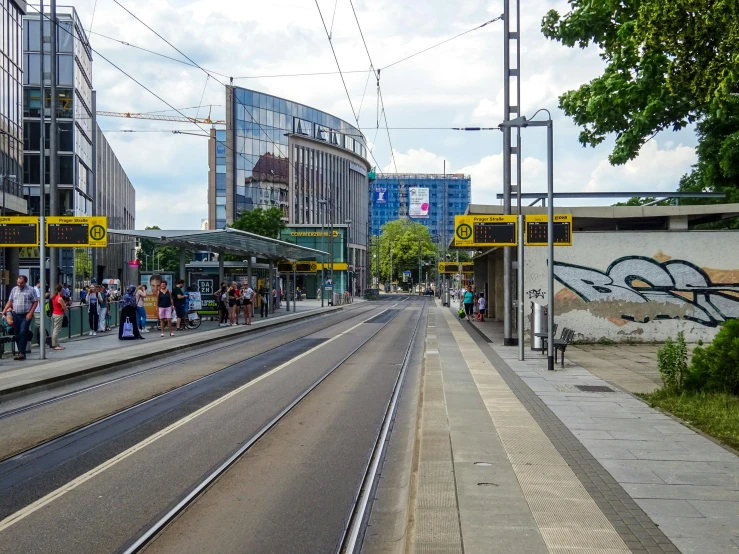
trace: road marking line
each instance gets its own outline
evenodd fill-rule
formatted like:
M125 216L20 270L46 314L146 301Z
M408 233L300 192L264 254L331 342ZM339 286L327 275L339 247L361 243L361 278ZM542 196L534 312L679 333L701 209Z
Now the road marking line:
M371 319L389 310L385 309L379 313L365 320L273 369L257 378L232 391L154 434L59 488L0 521L0 533L8 528L86 482L175 430L275 373L314 352L326 345L349 333Z

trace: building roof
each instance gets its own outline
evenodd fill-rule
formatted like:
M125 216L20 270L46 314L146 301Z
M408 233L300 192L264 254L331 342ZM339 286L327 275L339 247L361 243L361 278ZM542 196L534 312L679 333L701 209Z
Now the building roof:
M640 220L666 220L670 218L686 218L690 225L712 222L730 218L739 217L739 204L715 204L672 206L588 206L568 207L555 205L554 212L560 214L572 214L574 230L607 230L613 228L618 228L618 221L630 221L635 224ZM498 215L504 213L503 206L478 204L469 204L465 213L467 215ZM547 208L539 206L525 206L522 210L523 214L547 214Z
M230 228L214 230L108 230L109 234L147 239L160 244L200 251L214 251L219 253L251 257L259 257L277 261L282 260L298 260L326 255L328 253L282 241Z

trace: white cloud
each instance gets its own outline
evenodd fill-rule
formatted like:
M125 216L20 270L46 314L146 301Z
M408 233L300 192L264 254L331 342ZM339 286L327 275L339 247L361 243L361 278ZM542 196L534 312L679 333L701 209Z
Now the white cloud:
M500 6L475 0L410 2L355 0L355 7L375 66L380 67L383 98L390 127L435 127L497 125L502 117L502 23L498 21L395 66L387 65L487 21L501 12ZM248 3L238 0L127 0L124 5L204 67L233 77L335 71L336 65L315 4L294 0ZM567 0L530 0L522 15L522 110L527 116L540 107L549 108L556 122L555 179L560 190L610 190L621 187L674 188L694 158L691 147L692 129L668 137L674 144L649 142L640 158L618 169L607 165L608 144L586 151L577 143L577 129L557 107L557 96L596 76L604 66L595 49L570 49L544 38L539 29L542 16L551 8L569 11ZM207 139L159 133L109 134L108 139L136 188L138 201L137 227L153 224L197 228L206 215ZM449 172L453 167L473 175L473 201L495 202L494 194L500 191L503 176L500 133L464 133L448 130L390 129L398 171L442 173L444 158ZM92 46L178 109L203 103L214 104L212 118L225 118L225 90L215 81L201 71L92 34ZM353 122L353 116L341 78L337 74L305 77L237 79L236 84L300 102ZM96 5L92 30L178 59L180 55L112 2L74 1L84 27L88 29ZM95 55L93 77L100 110L144 112L169 108ZM343 71L366 70L370 64L349 5L338 2L331 39ZM355 110L362 104L360 123L371 141L377 124L376 81L366 73L345 73L344 78ZM524 190L542 190L546 187L541 146L544 142L537 132L524 135ZM102 129L198 129L192 125L130 120L100 119ZM379 166L394 172L386 131L380 130L372 147ZM332 23L335 1L318 0L328 27ZM217 76L225 84L229 78Z

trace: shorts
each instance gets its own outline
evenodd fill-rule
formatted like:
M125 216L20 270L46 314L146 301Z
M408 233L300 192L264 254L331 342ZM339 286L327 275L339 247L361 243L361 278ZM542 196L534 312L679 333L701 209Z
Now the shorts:
M185 319L186 317L186 313L185 306L183 305L179 306L175 304L175 311L178 319Z
M162 308L164 307L159 307L158 310L159 319L162 320L168 320L172 318L172 308L170 307Z
M253 303L252 302L251 299L244 299L244 305L249 306Z
M233 298L229 298L228 303L229 307L233 307L236 306L236 300Z
M479 311L480 314L484 316L486 311L486 309L484 308L480 308Z
M474 304L470 304L464 304L465 313L469 316L473 314L473 310Z

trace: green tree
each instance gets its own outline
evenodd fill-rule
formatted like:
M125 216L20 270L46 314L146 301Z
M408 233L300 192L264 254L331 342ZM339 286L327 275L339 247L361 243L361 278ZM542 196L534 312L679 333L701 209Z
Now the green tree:
M606 64L603 74L574 90L564 93L560 98L560 106L581 128L579 139L583 145L597 146L610 134L616 134L615 146L609 158L612 164L622 164L636 156L642 145L660 131L668 129L678 130L710 113L721 114L737 89L737 66L734 53L739 50L739 8L733 0L636 0L625 2L618 0L568 0L572 10L563 16L553 9L542 20L542 31L544 35L569 47L597 45Z
M267 209L257 208L241 213L238 218L230 227L236 229L252 233L271 238L278 238L281 230L285 227L284 219L284 212L279 208L274 206Z
M419 253L423 267L423 262L435 258L435 246L429 231L425 225L406 219L400 219L388 223L382 227L382 232L380 238L380 263L381 281L386 282L398 280L404 271L412 271L414 282L419 282ZM391 264L390 257L392 247L392 275L390 274Z
M92 260L87 251L80 249L74 249L75 261L75 272L78 280L85 282L92 276Z
M179 267L180 259L179 248L168 246L159 245L153 241L146 239L141 239L141 249L137 253L137 259L142 263L141 267L143 271L157 271L179 273ZM188 251L186 255L186 263L192 261L192 254ZM145 227L145 230L161 230L158 226Z

